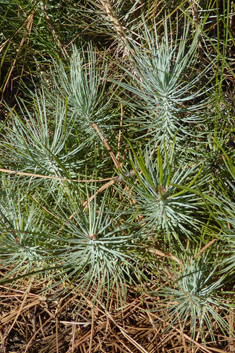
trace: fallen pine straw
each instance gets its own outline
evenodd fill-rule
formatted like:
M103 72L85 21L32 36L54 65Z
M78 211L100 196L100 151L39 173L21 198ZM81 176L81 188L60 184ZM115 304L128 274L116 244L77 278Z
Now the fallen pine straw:
M70 293L62 292L63 287L58 291L44 295L40 294L42 283L25 280L21 288L11 288L6 286L0 286L0 353L75 353L108 352L153 353L160 352L184 353L191 352L199 353L228 352L231 345L229 338L223 337L217 327L214 332L218 342L211 342L209 335L207 347L200 342L192 341L186 325L183 333L177 328L172 326L171 330L164 332L167 324L160 316L160 312L153 314L148 308L153 308L157 299L145 294L140 295L136 290L129 288L126 302L121 308L117 306L117 299L114 292L107 309L105 305L105 298L98 300L94 306L90 300L79 295L75 292Z

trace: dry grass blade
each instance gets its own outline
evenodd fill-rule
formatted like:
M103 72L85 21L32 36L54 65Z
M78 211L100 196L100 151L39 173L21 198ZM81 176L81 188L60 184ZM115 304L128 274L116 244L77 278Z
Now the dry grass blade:
M98 182L110 180L112 178L98 179L90 179L86 180L82 179L70 179L51 176L47 176L38 174L27 173L25 172L21 172L5 169L1 169L0 167L0 172L11 174L18 176L27 176L40 178L47 179L52 179L60 181L64 181L79 182L89 183L92 182Z
M191 337L184 333L179 329L173 325L171 323L167 322L160 317L158 317L155 315L154 315L157 320L159 320L165 323L166 324L171 326L173 330L174 330L181 335L183 335L185 338L186 339L194 344L201 349L203 350L201 351L208 353L212 353L212 350L214 349L210 350L201 344L192 339ZM226 352L222 350L218 350L218 352L223 353L225 353ZM211 349L211 347L209 348Z
M90 197L87 201L83 202L82 206L83 208L83 213L86 210L90 202L100 193L116 182L116 178L112 180L111 180L100 188L99 188L95 194ZM74 212L72 213L74 214L70 215L69 220L73 219L73 217L80 211L78 210ZM61 227L58 232L57 235L59 235L63 228L64 227Z
M89 353L92 353L92 345L93 341L94 329L94 306L92 309L92 316L91 331L90 340Z
M34 201L48 213L54 217L59 220L60 218L47 209L45 206L41 205L37 199L32 195L30 195Z
M7 43L13 39L20 30L24 27L25 23L27 23L28 22L31 15L30 13L29 15L25 20L22 25L18 28L12 37L7 39L0 47L0 54L1 52L7 44Z
M103 309L105 313L115 325L116 326L118 327L124 336L126 338L137 348L138 348L139 351L143 353L148 353L144 348L129 335L128 334L125 329L124 329L119 325L116 322L112 316L104 307L101 303L100 304Z
M194 259L199 256L207 249L214 243L218 240L216 239L214 239L212 240L201 249L194 257Z
M177 262L179 265L183 266L183 262L180 260L175 256L169 253L167 254L161 251L154 249L149 249L148 251L151 253L153 253L159 256L166 257L170 258Z
M2 90L2 98L9 81L9 80L14 68L21 50L23 47L25 40L25 39L27 35L31 30L33 24L34 12L33 10L30 15L28 17L26 22L24 23L27 23L26 28L26 29L19 45L19 48L16 55L11 68L8 74L8 76L4 86Z
M17 313L11 326L7 334L7 336L9 335L17 320L20 314L23 309L23 308L28 296L28 294L30 291L32 287L32 280L25 292L23 296L24 297L19 309L17 312Z
M83 207L84 207L83 211L85 211L88 206L88 205L97 195L98 194L100 193L116 182L115 178L114 180L112 180L107 183L100 188L99 188L97 192L88 199L90 200L88 200L83 203ZM71 219L76 213L76 212L72 214L74 215L71 215L69 219Z
M195 29L199 28L200 26L199 10L199 6L196 1L192 0L189 0L189 2L191 5L193 20L195 27ZM202 42L202 38L200 34L198 40L199 59L199 64L201 65L203 61L203 55Z
M30 339L26 346L25 351L24 349L24 353L27 353L28 349L30 346L32 342L36 336L42 329L46 324L50 323L51 319L56 317L57 314L58 316L58 312L54 314L51 314L50 312L50 317L45 321L33 335ZM73 297L71 298L61 307L59 311L63 311L61 310L68 305L74 298Z
M20 312L18 307L17 309L12 311L9 315L4 315L1 320L1 324L4 325L5 325L12 320L12 319L17 317L24 312L38 305L41 301L40 299L36 299L23 307L23 305Z
M44 11L45 17L47 21L48 26L53 36L58 47L59 47L66 58L69 58L69 55L67 51L63 46L59 36L49 16L48 15L47 10L47 6L48 5L44 4Z
M184 353L187 353L187 348L184 335L182 335L182 340L184 349ZM178 319L180 330L183 331L183 328L179 317L178 315Z
M107 141L104 136L99 127L96 123L93 123L93 127L96 131L100 137L102 142L103 142L109 153L115 165L115 166L118 170L122 168L121 167L116 157Z
M121 24L109 0L101 0L101 2L106 13L114 27L115 30L119 38L123 43L126 49L128 48L127 46L127 42L126 38L125 33Z
M120 154L121 140L121 136L123 121L123 105L124 104L120 103L121 107L121 113L120 126L118 138L118 145L117 152L118 150L117 159L119 161Z
M235 344L234 346L235 341L234 336L234 321L235 317L234 316L234 312L232 308L229 315L229 325L230 329L229 336L230 336L229 339L229 349L230 353L234 353L235 351Z

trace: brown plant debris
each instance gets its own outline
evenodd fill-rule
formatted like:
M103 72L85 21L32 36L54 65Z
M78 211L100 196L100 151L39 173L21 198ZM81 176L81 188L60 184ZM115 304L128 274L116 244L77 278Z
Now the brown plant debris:
M211 341L209 335L206 346L199 341L192 342L186 324L183 334L178 327L172 327L170 331L165 330L167 323L163 320L164 314L161 310L154 312L153 308L160 307L159 298L144 294L140 295L136 289L129 288L126 302L120 307L117 303L117 298L114 292L107 308L105 298L99 299L94 306L92 301L75 292L63 291L50 292L45 295L41 294L42 284L31 281L31 285L25 281L20 288L14 288L7 285L0 286L0 353L75 353L95 352L132 353L162 353L169 352L178 353L195 352L199 353L228 352L231 347L231 340L222 336L218 328L215 328L216 343Z

